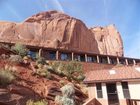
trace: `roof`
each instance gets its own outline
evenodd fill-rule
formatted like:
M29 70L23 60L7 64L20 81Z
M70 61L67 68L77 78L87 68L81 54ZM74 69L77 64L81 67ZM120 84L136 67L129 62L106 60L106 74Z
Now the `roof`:
M89 83L102 82L117 81L128 80L126 81L131 80L133 80L140 79L140 66L118 66L120 67L116 66L115 67L106 69L94 70L90 71L86 73L86 77L84 81L84 83Z

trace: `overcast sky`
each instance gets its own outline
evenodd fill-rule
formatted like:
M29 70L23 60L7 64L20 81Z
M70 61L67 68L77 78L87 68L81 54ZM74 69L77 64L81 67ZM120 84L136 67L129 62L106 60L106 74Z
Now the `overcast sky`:
M12 21L16 22L20 22L24 20L28 17L32 15L42 11L53 10L57 10L62 11L69 15L77 18L81 20L89 27L101 26L105 26L111 24L115 24L123 39L124 46L125 56L131 57L135 57L140 58L140 0L0 0L0 20Z

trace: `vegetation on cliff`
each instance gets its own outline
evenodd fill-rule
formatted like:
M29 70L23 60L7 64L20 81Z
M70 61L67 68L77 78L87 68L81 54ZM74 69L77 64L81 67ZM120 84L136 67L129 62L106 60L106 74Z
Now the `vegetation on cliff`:
M6 94L11 95L11 97L9 97L5 100L9 100L10 105L15 105L15 103L14 102L22 103L22 105L54 105L55 103L55 97L57 98L58 97L62 99L60 103L57 105L79 105L84 101L80 101L78 100L83 100L87 98L86 94L82 90L82 85L80 88L80 84L81 84L84 77L82 69L82 65L78 62L74 61L67 62L55 61L46 61L44 58L40 57L36 57L36 59L32 60L32 59L28 54L26 46L20 44L20 45L17 44L11 48L8 47L9 51L13 51L15 53L11 54L3 54L4 58L0 59L0 67L3 69L0 69L0 85L2 85L6 86L6 91L10 91L5 93ZM15 101L11 101L15 94L19 97L14 98ZM1 95L1 91L0 93L0 97L4 97L2 96ZM21 100L20 97L24 97ZM76 99L75 98L75 97L80 97ZM2 102L1 98L0 102ZM71 83L71 85L68 84Z

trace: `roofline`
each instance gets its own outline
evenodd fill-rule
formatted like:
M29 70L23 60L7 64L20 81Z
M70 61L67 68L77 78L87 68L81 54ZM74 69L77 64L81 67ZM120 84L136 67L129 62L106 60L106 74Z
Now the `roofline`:
M129 81L133 81L140 80L140 76L139 78L133 78L119 79L114 79L100 80L95 80L87 81L83 81L83 83L88 84L102 82L118 82Z

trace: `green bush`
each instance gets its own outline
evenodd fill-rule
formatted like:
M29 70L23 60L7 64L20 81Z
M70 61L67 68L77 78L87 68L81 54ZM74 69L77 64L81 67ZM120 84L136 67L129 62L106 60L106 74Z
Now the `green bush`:
M67 76L68 79L71 80L72 80L72 79L74 75L74 74L78 74L78 75L82 73L82 65L79 63L75 61L71 61L67 63L61 63L60 68L60 69L63 73L66 77Z
M62 93L62 95L66 97L70 97L71 98L75 92L74 87L74 85L70 83L64 86L60 89Z
M62 85L60 86L64 86L65 85L65 81L64 80L60 80L59 83Z
M47 69L51 72L52 72L61 76L64 76L63 73L60 68L61 66L61 62L57 61L53 61L52 63L51 61L50 68Z
M47 104L49 103L44 100L37 101L29 100L26 102L26 105L49 105Z
M41 64L37 65L40 67L37 69L36 74L40 76L44 77L48 79L52 79L50 78L52 77L50 72L48 71L46 67L43 67L45 66ZM39 65L40 65L41 66L39 66Z
M71 61L66 63L67 62L62 62L54 61L56 62L52 62L52 64L51 64L53 72L57 73L58 75L65 76L69 79L67 80L71 80L70 81L74 79L75 80L79 82L83 80L84 76L79 76L83 73L82 68L82 64L80 64L80 63L75 61ZM76 76L76 80L75 78ZM78 76L78 80L77 78Z
M2 69L0 71L0 84L3 85L7 85L11 83L15 80L15 76L13 74L10 70L6 70Z
M11 49L17 53L18 53L18 55L22 56L22 57L27 55L27 52L28 50L25 45L19 44L21 43L17 43L13 46L12 47Z
M39 64L45 65L46 63L45 59L43 57L39 57L39 59L38 57L36 63Z
M64 97L62 97L62 102L63 104L61 105L75 105L74 100L70 98Z
M85 76L81 74L82 75L79 75L76 79L80 82L84 80L85 78Z
M55 99L55 103L59 105L75 105L75 103L73 99L66 97L56 96Z
M62 105L62 96L57 95L55 98L55 103L59 105Z
M39 75L48 79L51 79L51 73L46 70L41 72L40 71Z
M75 105L74 98L73 97L75 93L74 86L74 85L69 83L69 84L66 85L61 88L61 91L63 96L56 96L55 99L55 103L61 105Z
M52 68L55 70L57 70L60 65L60 62L58 61L53 61L51 64Z

